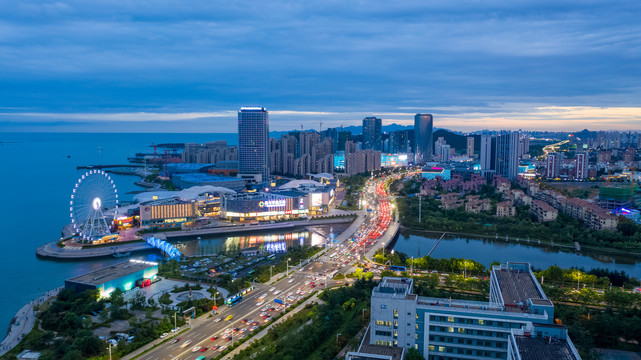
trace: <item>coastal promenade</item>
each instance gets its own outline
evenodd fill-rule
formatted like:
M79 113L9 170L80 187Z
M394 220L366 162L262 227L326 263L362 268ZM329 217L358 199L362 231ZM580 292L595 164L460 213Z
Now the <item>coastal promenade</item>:
M69 247L61 248L57 246L57 242L51 242L35 249L37 256L47 258L67 260L77 260L91 258L107 257L112 256L116 252L124 253L154 250L155 248L143 242L139 242L130 244L119 245L104 247L98 247L91 249L83 249L80 247Z
M16 314L9 328L7 335L0 345L0 357L16 346L33 328L35 321L35 315L34 306L43 304L46 301L52 297L56 296L62 287L48 291L38 298L31 301L22 307Z
M354 221L354 217L348 216L346 217L321 217L304 220L270 224L247 224L186 230L154 233L150 235L162 240L172 241L187 237L194 237L221 234L239 233L257 231L266 231L279 230L318 225L326 225L340 223L349 223ZM67 247L61 248L57 246L57 242L51 242L35 249L38 257L66 260L77 260L91 258L96 258L113 256L114 252L124 253L128 252L132 253L137 252L154 250L155 248L143 242L110 246L98 247L90 249L79 247Z

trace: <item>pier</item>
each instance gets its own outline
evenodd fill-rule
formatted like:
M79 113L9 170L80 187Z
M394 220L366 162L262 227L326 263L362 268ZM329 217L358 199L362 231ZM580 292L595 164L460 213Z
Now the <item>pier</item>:
M77 166L77 170L86 169L90 170L99 169L97 170L112 168L143 168L144 166L145 165L133 164L127 164L125 165L93 165Z

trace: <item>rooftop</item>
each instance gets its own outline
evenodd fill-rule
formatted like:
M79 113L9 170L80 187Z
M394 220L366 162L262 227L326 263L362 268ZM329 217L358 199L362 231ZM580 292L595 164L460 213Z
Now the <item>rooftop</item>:
M380 355L391 358L393 360L403 360L404 347L396 347L377 345L370 345L370 332L372 328L368 327L367 331L361 343L359 350L356 354L352 353L350 358L353 360L366 360L375 359L375 357L368 357L367 355Z
M135 260L132 260L120 263L98 270L66 280L72 282L96 286L134 273L143 270L159 265L157 263Z
M517 347L522 360L545 360L554 359L556 360L571 359L579 360L573 353L571 345L565 340L545 340L545 338L533 338L529 336L515 336Z
M503 301L506 307L515 307L519 305L525 305L528 299L538 299L547 300L546 296L541 291L529 268L529 264L512 263L508 263L507 266L495 267L491 270L498 281ZM524 270L523 265L527 265L528 270Z

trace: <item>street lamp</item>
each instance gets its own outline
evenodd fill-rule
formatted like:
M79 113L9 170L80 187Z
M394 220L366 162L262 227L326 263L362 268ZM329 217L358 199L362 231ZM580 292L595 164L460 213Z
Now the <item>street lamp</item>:
M271 265L270 268L270 281L273 276L273 267L275 266Z
M112 356L111 349L112 344L110 343L108 343L109 347L108 346L109 354L109 359L112 360Z
M290 258L287 259L286 272L286 276L289 276L288 271L289 273L288 267L289 269L289 261L292 259Z

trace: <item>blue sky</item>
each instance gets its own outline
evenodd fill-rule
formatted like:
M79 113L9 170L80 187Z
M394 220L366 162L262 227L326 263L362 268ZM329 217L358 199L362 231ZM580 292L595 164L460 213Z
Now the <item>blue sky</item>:
M436 126L462 130L514 128L563 130L598 129L641 130L641 2L635 1L402 1L64 1L4 0L0 5L0 131L71 131L234 132L236 111L242 105L262 105L270 110L271 130L310 128L358 124L363 116L378 115L387 123L411 124L414 112L433 112Z

